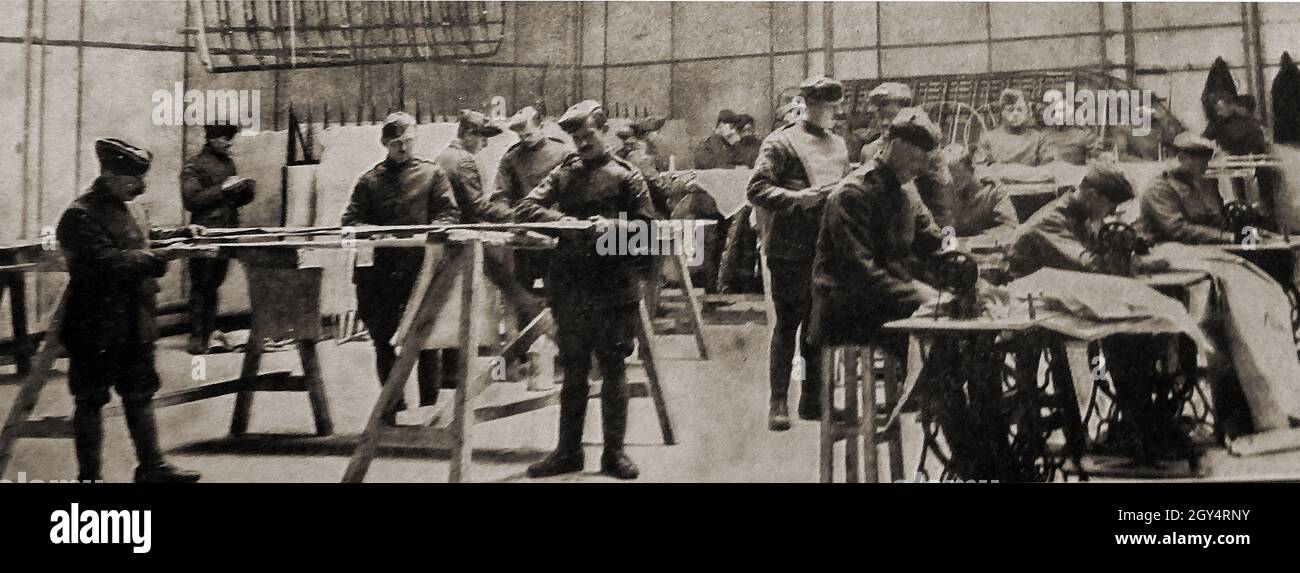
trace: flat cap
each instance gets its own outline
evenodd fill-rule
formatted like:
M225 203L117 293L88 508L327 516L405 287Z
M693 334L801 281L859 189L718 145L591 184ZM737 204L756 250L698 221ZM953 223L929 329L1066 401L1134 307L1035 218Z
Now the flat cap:
M739 117L735 112L729 109L724 109L719 111L715 124L727 123L733 125L737 124Z
M206 124L204 127L205 138L209 139L234 137L241 129L238 124Z
M1115 203L1122 203L1134 198L1132 185L1124 174L1113 166L1099 163L1094 163L1089 166L1080 186L1086 186L1095 190L1103 196Z
M95 150L102 171L118 175L141 176L147 172L151 164L153 157L152 153L144 149L136 147L120 139L104 138L95 141Z
M777 119L783 119L788 114L802 108L798 101L792 100L777 108L776 115Z
M838 103L843 99L844 93L843 85L837 80L824 76L815 76L807 79L799 85L799 95L809 102L830 103Z
M522 127L538 115L537 110L531 106L529 106L519 110L512 116L506 120L506 125L508 129L514 130Z
M482 113L477 111L467 109L463 109L458 112L458 118L459 124L462 129L479 136L488 137L492 137L501 133L501 129L492 123L489 117Z
M1190 131L1184 131L1175 137L1172 144L1178 150L1199 154L1212 155L1215 150L1214 144L1208 140Z
M940 130L929 118L927 113L917 106L901 109L888 126L888 134L891 139L900 140L913 145L927 152L933 151L942 137Z
M896 82L886 82L877 86L870 91L867 96L867 101L874 104L881 101L890 100L903 100L910 102L913 97L912 90L908 85Z
M666 122L666 119L658 116L647 116L634 121L629 127L636 136L640 137L646 134L660 130Z
M416 120L411 116L403 112L394 112L386 117L381 129L381 141L386 143L390 140L400 137L410 128L416 125Z
M600 127L603 114L603 108L600 103L594 100L586 100L573 105L567 109L558 122L562 130L571 134L576 132L590 121L594 127Z
M1004 106L1011 105L1023 100L1026 100L1026 96L1022 90L1013 88L1004 88L1000 94L999 99L1000 105Z

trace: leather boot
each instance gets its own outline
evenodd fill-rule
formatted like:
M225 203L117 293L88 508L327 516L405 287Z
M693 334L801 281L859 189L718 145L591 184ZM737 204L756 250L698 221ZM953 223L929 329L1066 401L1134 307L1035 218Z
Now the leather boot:
M417 374L419 402L420 406L436 405L439 397L439 391L446 379L442 369L438 350L422 350L418 356Z
M156 421L151 400L125 402L124 406L128 427L136 452L138 463L134 481L138 483L188 483L198 481L201 477L199 473L178 468L167 463L163 457L158 441Z
M808 421L817 421L821 419L822 407L820 399L820 372L816 378L810 377L804 379L801 384L801 392L797 412L800 419ZM832 412L832 420L837 423L846 423L850 422L845 411L840 408L834 408Z
M542 461L528 467L527 475L532 478L540 478L582 471L585 465L584 453L582 447L582 436L588 397L588 385L585 380L568 378L561 391L560 402L559 438L556 449Z
M788 409L788 405L786 397L775 398L774 396L770 401L768 421L768 426L770 431L785 431L790 429L791 425Z
M603 374L605 378L602 388L602 426L604 446L601 461L601 472L616 478L624 480L636 479L639 475L639 470L626 454L624 449L627 420L628 402L625 379L625 371L620 357L618 365L605 368Z
M91 482L102 481L102 444L103 440L101 408L99 406L77 405L74 411L73 422L75 448L78 465L78 480L82 482Z

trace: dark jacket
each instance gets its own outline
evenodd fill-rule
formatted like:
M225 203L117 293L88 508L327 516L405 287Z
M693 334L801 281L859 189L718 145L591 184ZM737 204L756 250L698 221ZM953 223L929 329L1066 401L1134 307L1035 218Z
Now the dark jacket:
M188 162L181 172L181 189L184 208L191 213L191 223L216 228L239 226L238 208L250 203L254 197L254 188L252 184L230 191L222 190L222 183L228 178L236 175L236 167L232 158L220 154L205 145L202 151Z
M126 344L152 343L158 335L155 319L157 284L155 279L166 273L167 261L149 251L148 241L189 235L187 230L144 232L126 204L109 193L98 178L89 192L76 199L61 215L56 234L67 263L69 278L66 308L59 339L71 353L92 352Z
M1227 118L1214 121L1208 126L1203 134L1206 138L1214 141L1227 153L1231 155L1260 154L1269 152L1262 124L1252 116L1244 115L1233 115Z
M1100 268L1099 259L1091 249L1091 230L1085 209L1075 201L1073 194L1067 194L1044 206L1018 228L1012 240L1012 246L1008 256L1010 273L1017 277L1028 275L1044 267L1081 272L1098 272Z
M349 203L341 219L343 226L365 225L423 225L441 223L457 223L460 215L448 177L435 163L423 159L416 158L400 164L386 159L360 177L355 186ZM354 268L354 282L363 286L367 281L416 276L423 258L421 249L403 248L384 248L375 250L373 266Z
M616 221L621 215L629 220L651 221L658 218L650 198L644 177L635 166L611 155L588 166L576 153L569 156L520 202L515 211L516 220L522 222L555 221L565 217L584 219L598 215ZM634 304L639 298L635 275L643 266L642 258L621 254L599 254L595 237L579 238L563 237L553 253L546 281L548 298L552 307L559 309L597 309Z
M692 152L693 163L695 169L724 169L734 167L734 153L733 146L721 135L714 133L694 148Z
M488 201L484 195L479 167L474 155L466 151L460 139L455 139L434 160L448 176L461 216L460 221L464 223L485 222L503 222L511 220L512 211L508 206Z
M753 135L748 135L740 139L732 148L732 159L731 164L734 166L753 167L757 160L762 141L762 139Z
M1216 190L1192 180L1176 169L1169 169L1153 180L1141 197L1139 226L1142 233L1155 242L1164 242L1168 241L1195 244L1224 242L1229 234L1225 231L1224 206L1223 199Z
M535 147L529 148L518 142L508 149L501 159L495 184L498 190L489 198L494 202L500 202L513 207L546 177L554 168L558 166L571 151L564 141L551 137L544 137Z
M892 172L882 164L874 161L855 169L827 199L817 244L812 277L814 297L831 303L821 305L823 311L832 315L843 315L853 312L871 315L871 320L862 327L869 330L891 320L907 316L928 299L929 289L914 274L920 262L940 250L943 236L928 210L916 194L905 191Z
M767 211L771 217L764 232L766 257L807 261L813 256L821 217L821 207L804 208L795 204L795 197L809 191L811 180L796 150L797 139L824 143L834 149L838 157L825 159L842 164L835 178L836 182L848 172L847 149L839 136L805 122L799 122L773 132L764 140L755 169L747 188L747 196L750 203Z

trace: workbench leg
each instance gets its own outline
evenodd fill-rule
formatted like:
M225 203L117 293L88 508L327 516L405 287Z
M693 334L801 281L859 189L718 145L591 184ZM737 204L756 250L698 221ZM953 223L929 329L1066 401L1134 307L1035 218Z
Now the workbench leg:
M673 445L677 443L671 418L662 389L657 364L657 353L654 349L653 342L653 325L648 307L643 297L638 303L639 317L637 332L638 342L641 349L642 363L647 375L647 388L654 405L663 440L665 445Z
M377 450L385 414L404 389L405 385L415 367L419 352L432 330L439 313L451 295L451 288L462 267L458 263L464 250L455 245L448 245L446 256L434 257L427 249L420 279L416 288L418 295L414 292L405 312L413 314L410 326L403 332L396 361L382 387L380 395L368 419L359 442L350 459L343 478L343 483L359 483L363 481Z
M62 346L58 340L66 307L67 293L65 289L49 322L39 350L36 354L33 367L27 374L7 416L4 426L0 433L0 476L3 476L11 457L21 426L27 422L34 410L46 381L45 376L58 356Z
M473 448L471 440L474 412L468 407L471 363L477 354L479 327L479 318L477 313L476 294L482 283L482 270L483 248L481 240L471 240L468 245L468 256L461 257L462 263L461 311L459 325L460 359L457 363L458 371L458 383L455 396L452 431L454 436L449 482L458 483L468 480Z
M822 349L821 382L819 386L821 408L819 454L820 482L825 483L832 483L834 469L834 437L832 425L833 396L834 374L836 370L835 353L833 347L827 346Z
M333 433L333 425L316 350L316 342L311 340L298 340L298 348L317 435L326 436Z
M675 255L671 257L682 278L682 283L685 294L698 352L700 359L709 360L709 354L706 339L704 333L704 323L700 301L694 292L693 284L684 255Z
M245 355L242 365L240 379L242 384L251 385L255 383L260 369L260 359L263 352L263 342L259 334L251 330L245 347ZM230 433L237 436L246 433L249 424L254 396L254 392L250 390L242 390L236 393L236 400L231 421Z
M902 418L893 428L885 443L888 451L890 479L895 480L904 479L904 458L902 434ZM890 407L897 408L897 402L901 400L900 393L901 389L899 371L899 363L896 357L891 356L881 349L881 355L885 362L884 392L885 396L885 403ZM874 406L875 389L874 381L867 387L871 389L868 397ZM874 358L868 358L872 363L868 365L868 371L872 369ZM875 417L875 407L869 411L871 416Z
M1086 430L1082 417L1087 408L1087 395L1081 392L1090 392L1093 383L1089 366L1086 341L1071 341L1055 343L1051 350L1053 355L1049 366L1055 392L1058 397L1058 404L1065 417L1065 426L1063 430L1071 456L1076 466L1081 481L1087 481L1088 477L1083 464L1083 458L1087 447Z
M859 438L867 438L866 443L867 450L864 468L868 475L867 482L873 481L870 476L874 472L875 444L862 430L868 424L861 424L856 432L845 432L845 463L846 483L855 483L859 482L858 465L861 448ZM866 392L860 397L858 390L859 380L857 370L858 348L848 347L843 350L843 378L845 382L845 415L850 420L855 420L858 414L860 400L865 397ZM823 403L823 411L833 411L833 404Z
M23 273L9 273L7 283L10 296L14 354L17 373L21 376L27 375L31 368L32 350L30 346L25 299L25 281Z

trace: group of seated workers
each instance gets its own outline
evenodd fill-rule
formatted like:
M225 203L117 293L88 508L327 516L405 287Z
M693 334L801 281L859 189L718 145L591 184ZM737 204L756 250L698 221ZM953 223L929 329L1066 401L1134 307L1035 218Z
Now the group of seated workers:
M1090 160L1099 157L1103 149L1102 141L1095 132L1086 128L1067 124L1063 119L1075 112L1068 101L1058 100L1051 104L1050 113L1058 120L1041 130L1035 125L1033 110L1022 91L1014 89L1004 89L999 98L1002 120L996 128L982 133L975 153L975 162L982 165L1004 163L1038 166L1060 161L1075 165L1084 165Z
M926 282L925 263L940 253L949 225L957 236L1000 234L1009 237L1008 268L1014 278L1046 268L1083 272L1103 272L1100 255L1092 250L1096 230L1136 195L1129 179L1111 162L1089 162L1084 178L1022 223L996 181L975 177L974 166L980 160L1040 160L1046 136L1021 120L1028 112L1023 96L1013 93L1004 110L1008 120L995 132L987 134L974 155L957 143L940 149L941 133L921 108L895 110L881 135L864 148L863 162L834 185L812 186L796 193L818 198L820 216L812 265L807 315L791 321L806 322L809 368L820 367L814 356L824 346L873 344L903 355L906 341L883 330L885 323L909 316L938 298L938 290ZM1229 243L1234 235L1225 229L1224 202L1202 180L1215 146L1204 138L1185 132L1172 140L1178 161L1149 184L1139 200L1138 231L1151 242ZM774 377L788 377L788 370L773 367L774 389L768 425L776 431L789 427L784 408L784 385ZM915 181L934 176L938 165L946 166L949 180L938 199L924 197ZM1135 259L1135 271L1146 275L1170 268L1168 259L1148 253ZM1093 145L1083 138L1058 134L1052 137L1089 150ZM751 203L780 212L782 205L751 193ZM797 168L817 164L803 154L814 150L796 148ZM929 204L942 199L945 219ZM787 349L778 356L787 360L792 353ZM775 265L774 276L784 271L782 265Z

